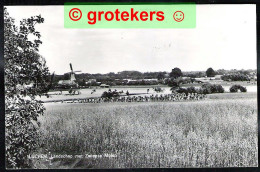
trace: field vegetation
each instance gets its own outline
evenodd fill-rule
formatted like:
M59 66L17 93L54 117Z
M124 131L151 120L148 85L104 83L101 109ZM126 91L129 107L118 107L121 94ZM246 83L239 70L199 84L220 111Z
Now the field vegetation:
M239 89L241 92L247 92L247 91L246 87L244 87L240 85L232 85L230 88L230 92L238 92Z
M37 153L43 153L76 155L103 155L106 153L115 155L118 157L84 158L76 158L52 159L48 161L35 159L33 162L35 168L130 168L153 167L250 167L257 166L258 162L257 117L257 105L256 94L252 95L247 93L230 93L225 99L224 94L216 94L204 101L190 102L183 102L129 103L77 104L70 105L66 104L45 104L47 110L45 115L40 118L41 124L40 130L42 133L41 142ZM235 99L228 99L229 95L235 96ZM246 98L241 98L244 94Z

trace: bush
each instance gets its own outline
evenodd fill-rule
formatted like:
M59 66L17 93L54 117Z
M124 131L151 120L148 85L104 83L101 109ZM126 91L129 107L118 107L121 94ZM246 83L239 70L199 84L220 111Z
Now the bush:
M238 85L234 85L230 87L230 92L238 92Z
M246 87L241 86L240 89L241 92L247 92L247 91Z
M222 80L227 81L249 81L250 79L247 75L241 74L231 74L229 75L225 75L221 77Z
M230 92L238 92L239 89L241 92L247 92L247 91L246 87L244 87L240 85L232 85L230 88Z
M194 87L183 88L181 87L175 90L177 91L175 92L180 93L185 93L187 95L189 93L199 93L199 90ZM174 91L174 89L170 89L173 91Z
M224 88L220 85L213 85L214 90L215 88L215 93L224 93Z
M174 78L170 78L170 79L166 81L166 83L168 86L177 88L181 86L180 85L184 82L183 81L182 77L180 77L176 79Z
M198 91L198 89L197 91L195 87L188 87L187 90L188 93L197 93Z
M204 94L211 94L212 93L211 84L203 84L200 89L200 93L201 92Z
M114 91L109 90L108 92L106 91L103 92L101 96L103 98L107 98L118 97L119 95L119 94L116 90Z
M224 93L224 89L221 85L215 84L203 84L199 90L199 92L205 94L220 93Z
M175 92L180 93L185 93L187 96L188 92L187 89L181 87L175 90L177 91Z
M221 85L213 84L214 85L210 84L204 84L200 87L202 88L197 89L194 87L183 88L181 87L176 89L172 88L171 89L173 92L174 90L178 93L185 93L187 95L189 93L207 94L218 93L224 93L224 89Z

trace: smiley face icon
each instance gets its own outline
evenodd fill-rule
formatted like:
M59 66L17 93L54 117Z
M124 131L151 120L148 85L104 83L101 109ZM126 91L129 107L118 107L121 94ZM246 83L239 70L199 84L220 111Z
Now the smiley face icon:
M176 11L173 16L173 17L175 21L180 22L184 20L184 13L181 11Z

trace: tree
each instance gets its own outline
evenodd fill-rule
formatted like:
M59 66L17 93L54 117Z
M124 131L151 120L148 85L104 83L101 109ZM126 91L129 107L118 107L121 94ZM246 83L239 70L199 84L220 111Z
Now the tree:
M207 69L206 72L207 77L214 77L216 74L214 70L210 67L210 68Z
M170 78L170 81L169 79L167 83L168 85L168 86L172 87L171 90L174 90L180 87L183 82L183 81L182 77L179 77L175 79L174 78Z
M43 57L38 54L38 48L41 43L40 38L41 37L40 33L35 30L35 24L43 23L44 19L40 16L35 16L21 21L19 29L14 24L14 19L9 16L6 8L4 8L4 58L5 66L4 70L5 88L5 136L6 164L7 168L23 168L30 167L30 160L26 157L37 147L37 141L39 138L39 134L37 118L39 115L43 115L45 109L41 102L36 100L35 96L43 94L46 89L49 72ZM31 42L27 37L32 35L36 38Z
M79 85L80 86L86 86L86 80L84 79L81 79L77 80L77 82Z
M159 74L158 72L157 79L160 80L161 80L165 78L165 77L164 73L160 72Z
M181 77L183 75L181 69L180 69L176 67L177 68L172 69L172 72L170 73L170 77L175 78Z
M65 80L70 80L70 73L64 73L63 78Z

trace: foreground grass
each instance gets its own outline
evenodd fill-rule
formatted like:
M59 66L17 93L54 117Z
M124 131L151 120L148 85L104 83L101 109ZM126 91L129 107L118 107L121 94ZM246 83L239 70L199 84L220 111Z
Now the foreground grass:
M38 153L67 154L72 155L79 154L83 154L101 155L107 153L116 155L118 157L110 158L83 158L61 159L54 159L50 162L34 161L35 168L126 168L157 167L240 167L257 166L258 162L257 133L257 107L256 98L248 98L237 100L208 100L196 102L184 102L138 103L88 104L51 104L47 105L47 114L41 119L42 147Z
M225 94L221 93L211 94L207 95L207 98L210 99L221 99L219 100L228 99L237 99L235 100L239 99L244 101L248 101L245 99L256 99L257 95L257 93L253 92L247 93L240 92L236 93L223 93Z

